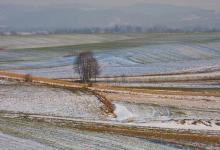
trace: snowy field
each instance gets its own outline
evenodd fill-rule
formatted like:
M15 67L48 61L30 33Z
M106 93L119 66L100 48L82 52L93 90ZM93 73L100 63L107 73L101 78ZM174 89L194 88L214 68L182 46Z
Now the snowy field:
M75 45L93 43L99 43L109 41L120 40L129 39L129 37L127 36L121 35L117 35L117 36L113 34L109 35L99 34L72 34L74 35L68 34L64 34L62 35L27 35L21 36L23 35L13 36L0 36L0 48L11 49L19 49L30 48L49 47L58 46Z
M48 43L48 47L44 47L32 48L27 49L21 48L18 43L16 48L16 41L14 44L15 47L0 51L0 70L7 70L20 73L29 73L38 76L44 76L56 78L66 78L77 77L77 73L73 72L72 65L75 59L74 55L83 50L93 50L101 66L102 72L101 76L134 75L166 73L189 71L194 72L208 70L220 70L220 33L202 33L198 34L192 34L128 34L104 35L72 35L73 39L69 38L71 41L75 41L77 43L66 43L66 46L58 47L49 41L45 40L45 44ZM9 38L20 40L23 38L28 38L27 41L23 40L23 44L31 39L35 41L39 37L31 36L29 37L0 37L4 39L0 45L0 47L4 47L4 42ZM45 38L52 40L56 39L58 43L63 42L65 43L66 38L63 34L64 38L61 40L57 34L57 37L50 36ZM90 38L96 40L93 36L104 39L91 44ZM83 40L74 40L74 38L85 39ZM77 41L83 42L78 44Z
M139 104L123 102L113 102L114 108L114 113L115 113L117 117L116 119L120 122L132 124L142 126L146 126L163 128L180 129L197 130L212 131L212 130L219 134L220 130L220 110L211 111L207 110L202 110L197 108L191 109L187 109L156 105L144 104Z
M131 65L129 66L124 64L124 66L119 64L111 64L107 65L108 61L109 60L102 59L104 60L100 60L101 64L102 73L100 74L103 76L115 76L126 75L130 76L139 75L151 74L166 73L172 73L188 71L192 71L194 72L206 70L219 69L220 67L220 59L202 60L195 60L187 61L187 64L183 61L163 63L141 64ZM62 66L59 66L60 62L66 62L61 60L63 59L57 59L55 62L57 63L33 62L26 63L6 64L2 65L1 69L23 74L28 73L37 76L43 76L55 78L67 78L78 77L76 73L74 72L72 68L73 68L72 64L73 60L72 58L65 58L66 60L70 60L68 64L68 62L64 63L66 65ZM47 64L56 64L56 65L52 67L48 67ZM118 63L114 59L110 61L113 61L114 63Z
M66 79L78 77L72 68L77 53L86 50L93 50L101 66L102 72L98 82L117 86L138 87L151 87L208 88L218 90L220 86L220 33L195 33L193 34L102 34L80 35L8 36L0 37L0 70L4 70L24 74L28 73L35 76L41 76L55 78L62 78ZM174 131L179 130L183 130L212 133L216 135L220 135L220 100L219 96L206 93L202 93L202 95L188 95L183 92L182 95L175 91L171 94L164 94L152 93L139 93L130 91L110 90L106 92L104 88L100 93L113 102L114 115L105 114L104 106L95 96L88 92L77 91L73 91L34 84L8 81L0 79L0 113L12 113L33 114L41 116L60 117L64 119L77 119L87 121L104 122L111 125L115 124L145 127L167 128ZM12 149L69 149L73 148L78 149L145 149L156 150L178 149L178 148L151 142L142 139L106 133L100 133L50 126L45 123L32 123L25 120L14 119L5 118L0 115L0 147ZM120 83L123 80L121 75L131 76L129 79L130 83L126 82ZM162 74L165 73L172 73L175 75L165 75L141 76L139 75ZM152 81L161 81L157 83L149 83ZM190 78L191 82L184 82ZM188 74L177 74L186 72ZM172 79L172 82L165 81ZM198 81L192 81L197 79L201 79Z
M1 149L6 150L14 150L19 149L26 150L33 149L37 150L42 149L53 150L53 148L36 142L34 141L32 141L28 139L24 139L16 137L11 136L6 134L4 134L0 132L0 145Z
M161 95L147 94L141 93L138 95L130 93L109 93L104 95L109 99L113 101L113 110L115 115L107 115L103 110L104 106L96 97L86 92L72 91L56 88L52 88L44 86L0 80L0 109L1 113L0 118L0 146L7 147L6 143L10 143L11 150L18 149L35 149L31 146L48 149L54 148L63 149L68 149L74 146L75 149L140 149L178 149L178 148L151 142L141 139L106 133L99 133L84 131L73 129L59 128L36 122L32 123L22 120L14 118L13 115L7 115L7 113L16 113L25 115L32 114L41 118L61 118L65 120L77 119L81 121L88 121L100 123L106 123L110 125L120 125L153 128L169 129L174 131L185 130L195 132L203 132L215 135L219 135L220 127L220 122L219 97L195 96ZM205 144L208 146L214 147L214 145Z
M195 96L185 94L174 90L166 94L166 90L160 89L165 92L162 93L147 93L127 91L114 90L108 91L103 91L102 93L105 97L113 102L113 108L116 115L116 120L119 122L132 124L142 126L157 127L164 128L179 129L198 130L211 131L215 131L215 133L220 134L220 100L219 96L215 96L211 95L209 96L193 95Z
M158 143L154 143L143 139L112 134L104 133L99 133L87 131L83 131L75 129L71 129L58 127L52 125L48 125L43 123L33 123L25 121L13 120L9 120L5 118L0 117L0 146L3 150L7 149L8 150L16 150L20 149L24 150L28 150L33 149L31 150L48 149L46 150L55 149L59 150L61 149L76 150L80 150L84 149L93 150L99 149L108 150L122 150L126 149L133 150L139 150L143 149L148 150L176 150L182 148L178 148L171 146L165 145Z
M220 87L220 81L218 80L214 81L200 82L168 82L147 83L146 81L144 82L123 82L125 83L118 82L108 83L107 85L122 87L137 88L135 87L148 88L155 88L153 87L162 88L183 88L190 89L188 88L205 89L212 89L214 88L219 89Z
M95 96L85 93L78 91L74 91L76 92L55 88L51 88L44 86L40 86L25 84L18 83L12 84L8 84L0 82L0 110L3 111L18 112L35 114L39 114L59 116L90 119L102 119L106 118L106 114L102 110L103 105Z
M199 96L182 96L174 95L176 96L145 94L140 93L139 95L122 93L115 94L113 93L105 94L109 100L113 100L113 108L116 118L107 115L103 110L105 107L96 97L88 93L84 93L79 91L72 91L56 88L50 88L45 86L33 85L29 84L12 82L0 80L0 111L6 112L21 113L34 114L75 118L87 120L108 121L114 123L114 122L123 123L132 123L142 125L145 123L149 124L156 121L159 124L175 122L177 124L182 121L184 122L179 128L185 128L188 123L198 122L203 127L197 128L196 124L194 127L188 126L189 129L199 129L216 130L220 131L219 123L220 123L219 97Z

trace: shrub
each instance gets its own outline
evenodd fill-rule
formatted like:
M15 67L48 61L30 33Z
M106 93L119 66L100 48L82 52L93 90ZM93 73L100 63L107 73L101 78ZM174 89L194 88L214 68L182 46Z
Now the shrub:
M31 75L30 74L26 74L24 77L24 81L27 82L32 82L33 80Z

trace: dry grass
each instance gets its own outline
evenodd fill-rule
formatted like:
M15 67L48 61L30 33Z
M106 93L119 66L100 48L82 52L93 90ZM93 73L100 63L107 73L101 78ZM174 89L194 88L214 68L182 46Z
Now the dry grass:
M112 102L106 98L106 97L95 91L91 92L104 104L107 108L106 111L107 109L107 113L113 113L113 111Z
M3 77L10 79L14 79L22 81L26 81L28 78L28 81L31 77L31 81L37 83L45 84L47 85L67 87L77 88L79 89L83 87L84 85L85 84L74 83L61 80L49 79L50 78L40 77L31 76L30 74L24 75L20 74L12 73L1 71L0 70L0 75Z
M30 74L26 74L24 77L24 81L27 82L32 82L33 80L31 75Z

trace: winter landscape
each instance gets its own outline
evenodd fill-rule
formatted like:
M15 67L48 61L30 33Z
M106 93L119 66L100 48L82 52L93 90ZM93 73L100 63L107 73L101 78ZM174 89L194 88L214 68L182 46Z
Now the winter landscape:
M205 0L200 4L191 2L192 6L187 7L180 2L170 5L160 4L160 0L155 4L134 5L134 3L126 0L132 6L126 6L119 0L117 7L108 8L101 2L96 1L100 6L90 6L78 3L72 7L63 6L73 2L54 2L53 9L46 5L46 1L32 2L16 3L9 0L7 4L0 1L0 150L76 150L86 149L125 150L192 150L196 149L215 150L220 150L220 34L218 17L220 8L213 5L206 5ZM100 26L106 22L105 17L115 22L106 27ZM90 27L80 28L84 23L85 18L92 23ZM144 19L145 15L149 19L153 27L148 27ZM78 22L67 21L70 13ZM48 16L56 16L49 21L44 17ZM70 30L69 26L73 26L78 24L74 29ZM22 14L28 21L22 21ZM60 13L55 13L64 8L66 9ZM114 18L115 14L122 19ZM137 24L129 25L136 20ZM8 27L1 25L3 21ZM66 26L61 22L66 20ZM189 18L177 19L184 16ZM11 13L2 13L6 10ZM128 20L123 22L123 17ZM165 25L157 27L157 24ZM185 27L183 24L190 25ZM36 17L34 21L32 17Z
M219 48L220 42L220 33L214 33L154 33L150 34L111 34L55 35L42 37L38 35L24 36L1 36L1 46L5 48L1 50L1 78L0 82L1 104L1 145L6 147L5 143L9 143L12 148L18 146L22 149L34 148L39 149L70 148L74 145L78 145L77 149L83 149L88 147L106 149L144 149L144 147L152 147L149 149L189 149L194 148L219 149L220 119L220 95L219 91L220 83L220 52ZM100 64L102 72L92 87L86 87L77 82L78 74L72 69L74 60L82 50L91 50L91 46L95 49L94 54ZM94 92L110 100L112 112L107 107ZM45 83L33 77L42 77L63 82L57 86L52 80ZM25 82L25 77L19 76L21 74L31 74L33 82ZM67 41L66 37L75 43L63 42L52 47L53 41ZM83 86L78 88L68 88L69 84ZM150 135L158 132L162 133L160 138L154 138L158 135ZM143 130L150 130L145 135L139 134ZM21 38L26 38L24 45ZM117 130L121 130L120 134L116 134ZM8 43L18 43L12 46ZM47 48L42 44L48 44ZM180 135L175 138L174 134ZM49 136L47 132L54 135ZM36 47L37 43L41 47Z

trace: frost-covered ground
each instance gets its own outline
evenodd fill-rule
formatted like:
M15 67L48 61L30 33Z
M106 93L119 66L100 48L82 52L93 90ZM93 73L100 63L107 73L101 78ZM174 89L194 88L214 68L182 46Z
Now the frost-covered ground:
M163 73L190 71L195 72L205 70L220 70L220 33L207 33L205 34L169 34L165 35L161 34L138 35L138 34L122 35L77 35L82 39L82 43L80 45L67 47L56 47L56 43L53 47L50 43L48 48L30 49L20 49L16 50L12 49L4 50L0 50L0 69L21 73L28 73L39 76L44 76L58 78L62 78L77 77L76 73L73 72L72 65L75 57L71 57L82 50L94 50L102 69L101 76L132 75L137 75ZM104 40L100 40L98 44L89 45L89 42L86 37L90 38L96 36L100 38L104 38ZM55 38L58 43L64 41L58 38ZM35 40L35 37L28 37L31 39ZM55 40L53 38L45 37L51 40Z
M200 82L169 82L150 83L138 82L140 83L134 82L126 82L122 83L118 82L109 83L106 85L115 85L121 87L136 87L149 88L153 87L168 88L173 88L171 87L178 88L200 88L198 89L206 88L204 89L213 88L220 88L220 81L218 80L214 81Z
M174 73L178 72L191 71L195 72L205 70L219 69L220 67L220 59L213 59L211 60L197 60L187 61L187 63L183 61L164 63L143 64L131 65L130 66L126 65L127 66L119 65L109 65L101 66L101 70L102 70L101 76L116 76L125 75L129 76L140 75L150 74L167 73ZM44 68L44 67L40 68L40 66L48 65L43 63L41 64L43 65L38 64L40 65L35 64L36 66L34 70L32 66L29 66L33 63L32 62L26 63L22 63L27 67L23 68L22 64L20 70L19 67L15 70L15 66L19 66L19 62L18 64L3 65L2 70L7 70L12 72L25 74L28 73L37 76L43 76L55 78L74 78L79 76L73 70L73 65L72 67L73 60L71 57L70 60L71 65L58 66L48 67ZM59 61L55 64L59 64L63 61ZM14 66L11 69L10 68L9 70L10 66ZM108 61L102 60L106 63ZM50 63L48 64L52 64L54 63Z
M14 119L9 120L5 118L0 117L0 145L1 149L6 150L31 150L29 149L35 150L44 149L46 150L55 149L59 150L60 149L78 150L85 149L93 150L97 149L110 150L122 150L126 149L133 150L139 150L143 149L148 150L170 150L181 149L162 144L150 142L146 140L138 138L105 133L101 133L72 129L57 127L52 125L48 125L43 123L33 123L25 121L17 120L12 120Z
M15 49L31 48L48 47L59 46L74 45L92 43L99 43L108 41L121 40L125 39L129 39L129 37L127 36L121 35L117 35L111 34L113 35L95 34L63 34L59 35L37 35L17 36L0 36L0 48Z
M45 86L41 86L26 84L6 84L0 82L0 111L7 111L27 113L38 114L71 117L79 118L94 119L102 119L107 118L105 114L102 110L103 104L94 96L88 93L84 93L79 91L75 91L75 92L67 90L55 88L50 88Z
M53 150L53 148L49 146L44 145L28 139L24 139L16 137L11 136L6 134L4 134L0 132L0 146L2 150L16 150L20 149L25 150L31 150L29 149L37 150L42 149L49 150Z
M205 96L195 95L195 96L183 94L182 95L177 92L175 91L171 91L174 93L169 95L157 93L152 93L130 92L126 92L120 91L116 92L113 90L111 91L101 93L104 94L109 100L116 101L127 102L141 104L148 104L160 106L174 107L180 109L187 109L192 110L197 109L205 112L206 111L211 111L209 112L215 111L220 112L219 108L220 104L220 100L219 96L215 96L209 95L211 96ZM164 90L160 90L165 93L166 91Z
M101 66L102 70L101 76L138 75L166 73L194 72L205 71L205 73L199 74L178 75L173 76L133 77L134 85L152 87L156 86L163 87L191 87L219 88L219 81L215 80L205 82L181 83L168 83L158 84L144 83L155 78L166 79L170 78L181 79L193 79L207 77L216 78L220 76L220 33L208 33L206 34L154 34L149 36L137 35L110 35L112 36L80 35L75 37L69 36L29 37L7 37L0 41L0 69L20 73L29 73L36 76L43 76L57 78L68 78L77 77L72 65L75 58L74 55L82 50L95 50L95 54ZM0 80L0 111L20 112L43 115L76 118L95 121L104 121L110 123L120 123L139 126L179 129L215 131L218 136L220 129L220 109L220 98L217 96L202 96L178 95L167 95L125 92L126 93L115 92L103 93L107 98L113 101L114 111L116 118L106 115L102 109L103 105L96 97L88 93L77 91L71 91L43 86L19 83ZM108 134L97 134L97 133L57 128L27 125L21 122L8 123L2 118L0 121L0 131L3 130L0 136L5 142L0 146L4 147L7 140L12 141L11 145L13 150L13 141L21 142L25 136L24 143L32 143L37 146L46 146L67 149L72 147L80 149L96 149L101 147L101 149L146 149L147 146L151 149L170 149L167 146L150 143L144 140L140 139ZM24 144L21 148L26 149L29 144ZM8 131L15 131L14 133Z
M217 134L220 134L220 96L208 96L193 95L195 96L185 94L182 91L182 95L176 91L170 92L169 91L170 95L166 94L166 91L161 89L163 92L163 94L157 93L146 93L126 91L119 91L115 90L107 91L103 91L102 94L106 96L106 98L113 101L114 112L116 115L116 120L119 122L133 124L142 126L159 127L163 128L180 129L199 130L216 131Z
M120 122L121 122L142 126L146 126L164 128L178 129L201 130L213 130L219 133L220 133L220 110L213 110L213 111L197 109L184 109L172 107L163 106L146 104L139 104L123 102L114 102L114 113L115 113L117 117L116 119Z
M4 144L11 140L11 149L14 143L19 148L27 149L34 145L37 147L72 149L73 144L75 149L95 149L99 148L104 149L146 149L146 147L150 149L174 149L165 145L157 144L141 139L103 133L99 133L84 131L73 129L59 128L47 125L41 122L30 123L24 120L16 119L6 113L20 113L28 115L37 116L41 119L46 118L62 118L62 120L77 120L89 122L105 123L111 125L118 125L146 127L168 128L174 130L186 130L200 132L206 132L219 135L220 127L220 122L219 97L192 96L164 95L138 93L119 93L109 93L105 95L108 99L113 100L113 107L116 118L112 116L107 116L103 110L103 104L94 96L88 93L84 93L75 91L70 91L62 89L24 83L20 83L0 80L0 110L2 115L0 117L0 142L1 147L8 147Z
M97 79L98 83L98 85L115 86L120 87L140 88L149 88L153 87L162 88L184 88L188 89L192 88L201 89L219 89L220 87L220 71L205 71L207 72L195 73L187 73L175 74L177 73L172 74L156 75L134 76L128 77L124 76L114 77L109 77L99 78Z
M88 120L123 122L144 123L150 123L156 121L162 122L165 121L173 121L177 123L182 120L189 121L197 121L202 120L207 123L197 123L202 124L206 127L209 126L211 131L213 126L217 127L220 120L219 97L203 96L191 96L171 95L147 94L141 93L137 94L127 93L103 93L108 99L113 100L113 106L114 112L117 118L113 118L107 115L103 110L104 106L96 97L88 93L84 93L79 91L72 91L56 88L52 88L44 86L20 83L0 80L0 110L18 113L40 114L44 115L77 118Z

